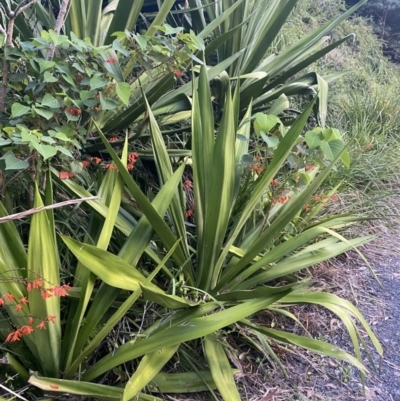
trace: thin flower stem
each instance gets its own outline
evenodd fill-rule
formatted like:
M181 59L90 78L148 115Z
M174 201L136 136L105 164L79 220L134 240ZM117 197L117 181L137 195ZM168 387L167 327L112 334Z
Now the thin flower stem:
M100 199L98 196L93 196L91 197L83 198L75 200L70 200L58 203L52 205L44 206L39 207L30 209L23 212L14 214L1 218L0 219L0 224L14 220L21 219L29 215L31 215L39 212L44 210L48 210L52 209L59 208L69 205L75 204L87 201L97 200Z

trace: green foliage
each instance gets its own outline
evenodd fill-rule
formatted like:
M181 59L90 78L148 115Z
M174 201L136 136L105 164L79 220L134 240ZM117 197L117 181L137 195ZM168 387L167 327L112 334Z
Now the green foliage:
M132 89L138 80L132 71L146 72L153 79L179 71L189 56L183 45L190 40L191 35L181 34L179 28L177 35L166 38L148 38L130 34L126 46L116 39L110 47L96 48L88 41L79 40L72 32L71 39L64 36L55 36L53 31L42 31L42 36L30 42L21 42L18 63L11 57L13 69L10 76L8 98L13 98L9 116L3 116L2 133L0 145L5 165L4 170L11 171L26 168L28 164L26 160L38 153L41 162L56 157L67 165L74 157L75 151L81 149L92 135L91 117L105 123L131 104ZM44 55L51 45L57 45L58 57L53 61L48 61Z

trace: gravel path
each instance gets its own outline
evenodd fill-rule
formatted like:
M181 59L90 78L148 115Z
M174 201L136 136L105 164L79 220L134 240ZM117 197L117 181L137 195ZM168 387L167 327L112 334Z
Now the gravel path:
M371 312L367 304L359 304L360 309L373 325L374 330L381 342L384 349L384 358L379 376L373 376L367 381L367 386L374 389L370 394L371 400L384 401L400 401L400 257L396 257L381 264L374 266L376 272L384 287L383 289L371 278L366 279L366 291L381 302L382 308L379 308L382 316L377 316Z

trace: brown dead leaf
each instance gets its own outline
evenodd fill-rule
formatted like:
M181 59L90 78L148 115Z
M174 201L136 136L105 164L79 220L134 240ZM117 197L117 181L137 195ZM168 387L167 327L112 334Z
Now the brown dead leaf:
M274 395L276 394L277 390L278 389L273 389L267 393L260 401L273 401Z

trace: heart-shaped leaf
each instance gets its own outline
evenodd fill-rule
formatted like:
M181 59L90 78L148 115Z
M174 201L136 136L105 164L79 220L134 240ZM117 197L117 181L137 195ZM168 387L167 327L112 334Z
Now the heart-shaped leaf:
M30 111L30 107L25 105L19 104L21 103L15 102L17 103L13 103L11 109L13 119L14 118L22 116L26 114Z

